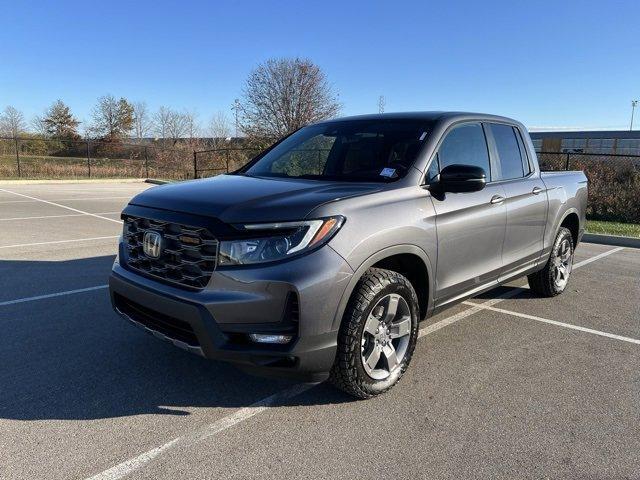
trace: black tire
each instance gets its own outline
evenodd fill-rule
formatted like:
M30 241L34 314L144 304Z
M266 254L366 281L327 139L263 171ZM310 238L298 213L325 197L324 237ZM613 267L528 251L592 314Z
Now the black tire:
M340 389L357 398L366 399L386 392L398 382L408 367L414 350L418 335L419 306L417 296L410 282L401 274L388 270L372 268L365 272L353 292L343 318L339 332L336 359L330 374L330 382ZM401 296L410 312L410 331L404 338L408 337L408 343L404 343L406 349L401 360L387 378L375 379L368 374L363 365L364 346L363 333L366 322L375 307L391 296L397 299L397 295ZM408 327L405 314L404 325Z
M559 295L565 290L569 280L572 268L574 248L573 239L571 233L567 228L561 227L558 232L549 258L543 269L528 276L528 283L532 292L541 297L551 297ZM561 249L568 245L570 261L569 262L568 271L565 282L559 285L556 279L556 274L555 270L557 262L561 261Z

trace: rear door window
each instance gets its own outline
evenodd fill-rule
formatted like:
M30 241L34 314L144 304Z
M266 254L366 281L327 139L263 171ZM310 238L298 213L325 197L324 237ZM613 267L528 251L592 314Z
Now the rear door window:
M524 177L524 168L523 159L514 128L510 125L496 124L488 124L494 139L498 157L499 170L496 174L494 180L504 180L520 178Z
M517 138L524 169L524 175L526 176L533 172L533 167L531 163L530 159L523 140L522 133L516 128L514 128L515 133Z

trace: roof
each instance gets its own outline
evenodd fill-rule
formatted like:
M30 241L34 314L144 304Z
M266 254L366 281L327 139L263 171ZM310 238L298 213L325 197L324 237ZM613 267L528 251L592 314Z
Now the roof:
M482 119L498 121L505 121L519 123L512 119L505 117L481 113L446 111L425 111L421 112L405 112L385 113L361 115L337 118L318 123L329 123L345 121L359 121L363 120L367 121L384 120L411 120L436 121L445 119L449 120L474 118L475 119Z

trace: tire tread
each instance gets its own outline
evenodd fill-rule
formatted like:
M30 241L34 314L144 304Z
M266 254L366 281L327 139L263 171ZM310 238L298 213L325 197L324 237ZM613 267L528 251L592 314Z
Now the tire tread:
M408 279L399 273L394 271L376 268L370 268L364 274L355 288L344 315L339 332L336 359L330 374L329 381L336 387L357 398L366 399L378 395L387 391L397 384L397 381L383 389L372 392L357 373L356 363L359 359L360 351L360 337L358 333L361 323L361 318L377 294L389 285L397 284L405 287L411 292L414 305L418 305L417 295ZM397 380L399 381L407 367L413 352L408 350Z

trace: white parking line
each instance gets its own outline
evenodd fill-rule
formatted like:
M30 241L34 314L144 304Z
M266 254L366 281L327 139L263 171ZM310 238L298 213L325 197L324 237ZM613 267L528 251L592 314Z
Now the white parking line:
M79 198L75 197L71 198L58 198L54 200L58 201L84 201L101 200L124 199L129 199L133 197L130 195L128 196L122 196L100 197L85 197ZM14 200L0 201L0 205L3 204L28 203L32 203L42 201L44 201L40 199L29 200ZM15 193L14 191L9 193Z
M69 295L93 291L108 288L108 284L97 286L71 290L49 294L40 295L36 296L20 298L18 299L0 302L0 306L5 306L34 301L52 298Z
M600 254L589 258L574 264L572 269L576 269L598 260L605 257L620 251L626 247L618 247L613 249L606 251Z
M482 304L475 304L471 302L462 302L468 305L472 305L481 310L487 310L536 321L588 333L640 345L640 339L636 339L588 328L566 323L527 314L499 308Z
M310 389L314 385L302 384L285 389L220 419L215 422L184 436L176 438L158 447L154 448L95 475L87 480L114 480L122 478L143 467L163 453L179 445L186 446L196 443L212 436L248 419L287 399L292 398ZM608 337L640 344L640 340L620 336L528 315L496 308L492 306L522 292L524 288L516 287L495 298L481 303L463 302L472 307L466 310L450 316L436 323L420 329L419 337L425 336L483 310L493 310L582 331ZM1 302L0 306L9 305L74 294L107 288L108 284L92 287ZM573 268L578 268L617 252L623 247L610 250L575 264ZM101 238L117 238L115 237L97 237ZM43 242L47 243L61 243L59 242Z
M295 386L263 399L249 407L240 410L211 424L196 432L183 437L179 437L102 472L87 480L114 480L122 478L143 467L163 453L179 445L189 445L205 439L219 432L250 418L276 404L274 397L280 398L283 394L286 398L291 398L303 392L294 392ZM469 316L481 311L509 298L513 297L522 292L524 288L518 287L510 290L496 298L488 300L480 304L476 304L469 302L463 302L471 305L471 308L448 317L436 323L420 329L419 338L430 334ZM617 248L608 251L579 263L573 268L577 268L621 250ZM311 386L303 384L303 391L308 390Z
M0 188L0 191L8 193L38 201L47 204L55 206L79 213L87 215L105 220L112 222L119 223L123 223L119 220L117 220L95 214L77 209L64 205L49 201L23 194Z
M121 463L90 478L87 480L116 480L124 477L147 464L162 453L178 446L188 446L206 439L254 416L286 400L301 394L316 385L310 384L299 384L280 391L232 414L222 418L217 421L205 426L190 434L176 438L160 446L143 453L134 458Z
M0 222L3 221L26 220L56 218L75 217L84 216L88 214L82 213L77 214L53 215L41 216L19 217L4 218L0 218ZM120 210L115 212L100 212L94 215L104 215L121 214Z
M420 330L419 337L429 334L469 316L479 312L483 309L489 309L494 305L503 301L514 297L526 290L527 285L526 283L518 287L515 287L493 299L481 303L477 303L468 301L462 303L473 307L453 315ZM624 249L624 247L618 247L584 260L573 265L574 270Z
M30 243L9 245L0 246L0 249L4 249L22 247L26 247L43 245L58 244L78 242L92 241L99 240L111 239L120 238L117 234L116 236L110 236L98 237L75 239L63 240L43 242Z

